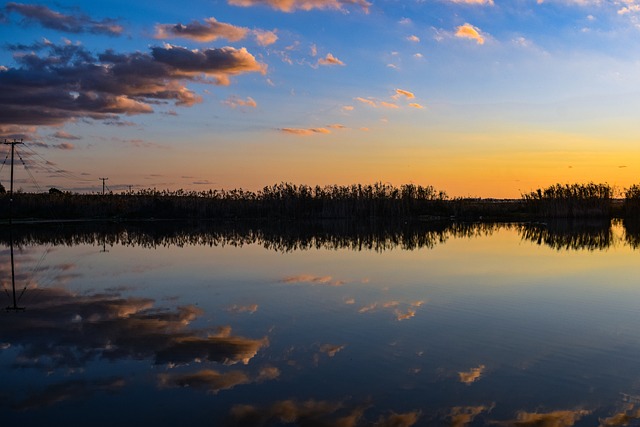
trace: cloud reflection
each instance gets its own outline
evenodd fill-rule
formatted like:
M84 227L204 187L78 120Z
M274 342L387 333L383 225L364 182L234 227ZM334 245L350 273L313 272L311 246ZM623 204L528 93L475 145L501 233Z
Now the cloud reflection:
M204 389L208 392L214 394L221 390L230 389L238 385L251 383L251 381L246 373L239 371L232 371L225 373L220 373L214 370L209 369L205 369L195 373L183 374L160 374L158 377L160 387L190 387L200 389Z
M531 413L522 411L517 413L516 419L498 423L501 425L516 427L532 427L536 426L549 427L568 427L572 426L584 416L590 414L590 411L586 410L559 410L546 413L541 413L535 412Z
M458 372L460 382L468 385L480 379L485 369L485 365L480 365L474 369L473 367L470 371L464 372Z
M300 275L292 276L288 276L282 279L281 282L289 284L296 283L307 283L315 285L342 286L347 282L341 280L334 280L332 276L318 276L306 274L302 274Z
M355 427L362 424L365 412L369 405L364 405L348 407L342 402L319 401L311 399L306 401L285 400L276 402L267 407L258 407L251 405L236 405L230 410L231 426L250 426L257 427L278 424L293 424L301 426L332 427ZM411 427L417 423L421 414L418 410L405 413L393 413L387 416L381 415L376 422L364 424L376 427Z
M252 314L256 312L258 309L258 304L241 305L237 305L235 304L227 308L227 312L228 311L232 313L248 313Z
M261 369L256 377L252 378L245 372L237 370L222 373L212 369L203 369L193 373L166 373L158 375L159 388L187 387L205 390L209 393L216 394L222 390L232 389L237 386L257 382L262 382L277 379L280 375L280 370L276 367L270 366L266 366Z
M85 399L97 392L114 392L123 388L125 384L124 380L119 377L114 379L89 381L83 380L74 380L52 385L47 387L43 391L31 395L14 406L16 410L29 410L53 405L60 402L68 400Z
M173 309L154 308L154 301L146 298L124 297L117 293L103 293L88 295L79 295L60 288L40 288L34 295L27 311L20 318L20 322L4 322L0 324L0 335L6 344L20 349L14 366L36 368L48 371L58 368L75 368L84 366L87 362L101 358L109 360L128 359L151 359L157 364L175 365L209 361L227 364L246 363L262 348L269 344L267 338L253 339L231 335L231 328L227 327L218 332L214 330L188 330L189 324L202 314L202 310L194 306L184 306Z
M492 406L467 406L465 407L459 406L452 408L449 417L451 422L450 425L452 427L463 427L469 424L479 415L484 412L489 412L492 408Z
M416 312L416 308L421 307L425 301L419 300L407 303L403 303L399 301L395 301L379 302L375 302L360 308L358 312L362 314L363 313L392 308L394 312L396 320L400 321L409 319L415 316Z

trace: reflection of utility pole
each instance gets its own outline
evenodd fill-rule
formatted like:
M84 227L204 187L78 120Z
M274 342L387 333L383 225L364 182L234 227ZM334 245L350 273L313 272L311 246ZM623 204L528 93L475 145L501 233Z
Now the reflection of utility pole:
M104 253L109 252L106 248L106 233L104 233L102 237L103 249L99 252Z
M7 311L21 311L25 310L25 307L18 307L17 304L15 278L14 252L13 249L13 237L12 230L10 227L10 251L11 267L12 289L13 305L5 307Z
M9 224L12 225L12 215L13 195L14 173L14 157L15 145L23 143L23 140L17 141L15 138L13 142L9 142L5 140L3 144L7 145L11 145L11 159L10 180L9 203Z
M104 196L105 192L105 181L109 179L107 178L100 178L98 179L102 180L102 193Z

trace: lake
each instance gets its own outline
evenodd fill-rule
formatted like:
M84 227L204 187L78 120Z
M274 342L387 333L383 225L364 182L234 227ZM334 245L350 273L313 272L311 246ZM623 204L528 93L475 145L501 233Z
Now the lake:
M358 225L341 223L232 225L151 223L20 225L0 230L0 277L4 286L0 330L0 360L3 425L179 426L511 426L609 426L640 425L640 244L638 228L622 222L578 224L426 224ZM14 259L15 305L11 272L11 251Z

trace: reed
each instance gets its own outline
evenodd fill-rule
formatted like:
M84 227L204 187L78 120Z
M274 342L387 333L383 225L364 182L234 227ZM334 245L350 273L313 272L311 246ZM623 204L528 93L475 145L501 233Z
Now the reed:
M612 204L615 192L613 188L607 184L598 184L594 183L582 184L556 184L543 189L538 189L522 196L530 213L536 216L554 218L611 218Z

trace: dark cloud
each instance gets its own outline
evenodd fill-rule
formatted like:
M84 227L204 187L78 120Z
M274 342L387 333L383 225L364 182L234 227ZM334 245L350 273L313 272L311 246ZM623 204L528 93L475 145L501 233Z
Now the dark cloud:
M159 39L178 38L185 38L201 42L208 42L216 40L219 38L224 38L230 41L238 41L245 38L249 30L246 28L236 26L226 23L218 22L214 17L204 19L204 23L193 21L187 25L179 24L157 24L155 37Z
M0 336L14 348L20 349L15 366L39 368L45 370L82 367L89 361L99 358L110 360L127 359L148 359L157 364L186 364L196 360L232 364L239 362L247 363L262 348L268 344L267 338L251 339L231 335L230 327L219 333L214 330L189 330L188 325L203 312L195 306L179 307L173 310L153 308L154 300L142 298L125 298L116 293L77 295L61 288L41 288L30 302L28 309L18 322L7 322L0 324Z
M267 69L245 49L237 49L229 47L199 50L192 50L170 46L152 48L150 54L140 52L123 54L107 51L95 57L81 46L72 44L58 46L44 41L38 45L38 50L14 53L14 58L19 67L14 68L2 67L0 71L0 107L3 112L0 116L0 130L13 126L58 125L76 118L86 118L104 121L109 124L121 125L120 115L133 115L153 112L152 105L172 102L176 105L189 106L202 101L200 97L183 84L189 81L212 84L227 85L231 76L249 72L263 72ZM39 55L39 50L46 50L46 55Z
M119 36L123 31L123 27L117 23L115 19L104 19L100 21L94 20L87 16L82 14L70 15L54 11L43 5L33 5L11 2L6 4L5 9L6 13L17 13L23 17L23 23L37 23L46 28L71 33L84 33L103 34L113 36Z
M17 139L27 139L32 140L37 138L36 127L32 126L6 125L0 124L0 138L12 140Z

